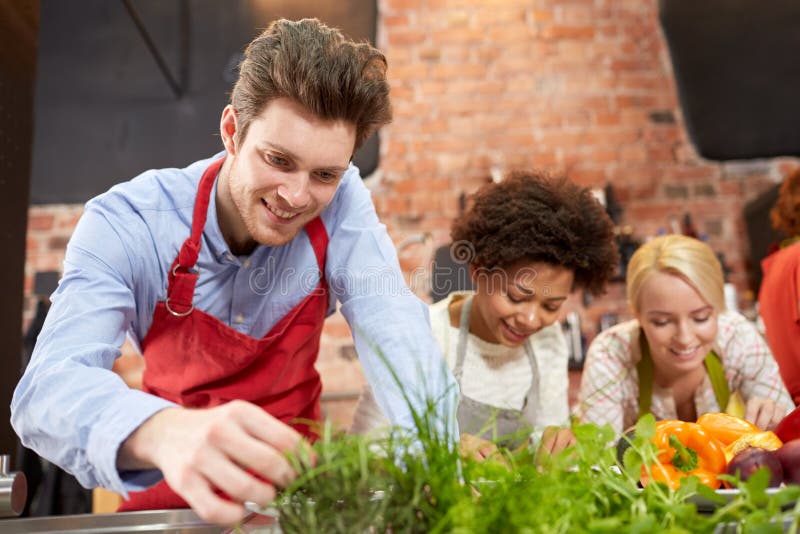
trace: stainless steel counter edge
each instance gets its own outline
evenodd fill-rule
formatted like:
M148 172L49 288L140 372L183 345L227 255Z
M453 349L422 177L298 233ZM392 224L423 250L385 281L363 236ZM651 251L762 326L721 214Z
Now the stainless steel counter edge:
M53 534L57 533L104 534L128 533L193 534L223 534L236 532L251 534L279 534L280 530L276 517L252 513L247 516L238 530L229 529L205 522L191 510L180 509L178 510L162 510L105 514L90 514L10 519L0 519L0 531L4 534Z

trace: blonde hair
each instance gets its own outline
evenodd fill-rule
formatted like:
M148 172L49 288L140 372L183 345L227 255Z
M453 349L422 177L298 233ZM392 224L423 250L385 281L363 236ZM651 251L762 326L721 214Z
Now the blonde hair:
M641 289L652 274L660 272L678 276L690 285L709 303L719 312L726 309L724 295L724 280L721 266L713 250L706 244L696 239L681 235L668 235L656 238L642 245L633 255L628 265L626 278L627 294L630 305L634 312L639 313L639 301Z

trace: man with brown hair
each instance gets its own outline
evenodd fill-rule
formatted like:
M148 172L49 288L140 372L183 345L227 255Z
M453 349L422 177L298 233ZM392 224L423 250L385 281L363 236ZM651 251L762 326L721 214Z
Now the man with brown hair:
M350 161L353 153L375 129L391 119L385 57L370 45L354 43L315 20L277 21L249 45L229 105L223 110L219 129L225 152L182 169L150 170L90 201L68 245L64 273L30 364L14 395L11 420L23 443L75 475L87 487L102 486L127 496L122 510L192 507L206 520L230 524L241 517L245 500L264 504L296 476L284 456L315 436L305 421L320 421L320 378L314 368L324 319L335 310L337 298L352 330L363 368L382 408L396 424L412 427L411 412L381 357L385 357L414 398L445 398L452 381L428 326L425 306L406 288L391 240L378 220L368 192ZM110 369L127 334L140 345L145 361L142 391L129 389Z

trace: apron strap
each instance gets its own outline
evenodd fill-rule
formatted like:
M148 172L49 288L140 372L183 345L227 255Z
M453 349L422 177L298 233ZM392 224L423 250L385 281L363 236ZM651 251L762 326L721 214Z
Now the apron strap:
M652 402L653 380L653 363L648 344L644 332L640 329L639 338L641 357L637 365L637 370L639 378L639 397L638 401L639 409L639 418L650 412ZM721 360L715 351L711 350L704 359L704 364L711 383L714 394L721 411L726 410L730 397L730 389L725 376Z
M464 299L460 315L459 326L459 336L456 355L457 357L455 366L453 370L453 374L460 386L461 379L463 374L463 368L466 352L466 348L469 331L469 324L472 302L473 298L470 296Z
M650 412L652 400L653 380L653 362L650 353L648 344L643 330L639 330L639 341L641 357L637 365L637 369L639 380L639 401L638 399L639 410L638 419Z
M328 241L329 241L328 235L320 216L318 216L305 225L305 229L310 241L316 257L321 273L321 278L324 278L324 271Z
M192 271L197 261L201 246L201 240L214 183L225 158L223 157L213 162L204 172L200 180L193 210L191 235L184 242L168 273L168 279L167 296L165 305L170 313L177 316L187 316L193 309L193 297L198 275L196 270Z
M459 336L456 355L457 357L455 366L453 370L453 374L460 387L463 374L463 366L466 354L466 349L469 332L469 322L473 298L474 297L470 296L465 298L462 306L459 323ZM530 338L525 341L525 351L530 364L532 373L531 380L531 384L524 400L522 410L531 422L536 418L538 405L539 381L539 374L538 367Z
M317 260L320 280L321 284L312 290L312 294L318 294L325 295L327 292L327 285L324 285L325 279L325 265L328 241L328 235L320 216L318 216L307 223L304 228L307 234Z
M726 410L729 402L731 394L729 386L727 382L721 360L717 354L712 350L707 355L704 362L716 399L721 411Z

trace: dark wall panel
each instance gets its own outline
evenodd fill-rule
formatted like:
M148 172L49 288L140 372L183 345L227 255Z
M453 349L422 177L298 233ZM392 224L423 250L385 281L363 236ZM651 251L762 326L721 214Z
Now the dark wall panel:
M36 33L39 3L31 0L0 0L0 248L4 255L3 265L0 269L0 318L0 431L0 453L15 455L17 440L9 422L12 391L19 379L22 355L22 315L24 268L33 117L33 90L36 54Z
M312 1L204 0L133 0L129 2L150 35L170 73L184 92L178 97L162 73L123 1L99 0L42 0L36 99L36 117L31 203L80 203L149 168L184 165L222 149L217 133L221 110L227 102L241 54L246 44L276 17L299 18L313 15L359 39L374 39L376 15L375 0L339 2L324 8ZM358 154L357 163L367 172L377 164L377 143L369 144L370 155Z
M800 84L800 62L797 58L800 50L800 3L796 0L659 0L659 16L671 57L678 93L688 132L699 153L708 159L725 160L800 155L800 100L797 95Z

